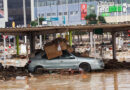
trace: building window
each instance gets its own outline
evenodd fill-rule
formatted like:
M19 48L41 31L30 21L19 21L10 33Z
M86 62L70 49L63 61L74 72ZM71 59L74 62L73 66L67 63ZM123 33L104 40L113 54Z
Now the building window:
M73 15L74 12L72 11L71 10L70 15Z
M64 15L67 15L67 12L64 12Z
M50 6L51 5L51 1L47 1L47 6Z
M59 12L59 16L63 15L62 14L62 12Z
M52 16L56 16L56 13L52 13Z
M51 13L47 13L47 16L51 16Z
M42 13L41 16L44 17L44 13Z
M75 14L78 14L78 11L75 11Z
M70 15L74 15L78 14L78 11L72 11L71 10Z

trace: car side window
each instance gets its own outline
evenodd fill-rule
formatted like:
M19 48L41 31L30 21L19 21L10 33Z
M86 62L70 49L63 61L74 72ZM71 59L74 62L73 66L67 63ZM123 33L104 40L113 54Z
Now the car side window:
M43 56L42 54L42 59L47 59L47 55L45 53ZM54 60L59 59L59 55L58 57L52 59L50 60Z
M43 56L42 54L42 59L47 59L47 57L45 53Z
M41 53L37 53L39 54L35 54L35 58L40 59L41 59Z
M64 59L71 59L72 55L66 51L63 51L63 55L59 58Z

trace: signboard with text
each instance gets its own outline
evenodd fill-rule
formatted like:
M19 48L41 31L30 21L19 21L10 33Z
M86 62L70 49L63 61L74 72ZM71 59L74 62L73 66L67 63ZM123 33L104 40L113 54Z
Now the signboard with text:
M45 18L46 21L58 21L60 19L57 17L53 17L49 18Z
M87 4L81 4L81 20L85 20L85 16L87 15Z
M99 2L98 5L98 11L99 15L104 16L110 16L111 13L122 12L122 13L126 13L127 11L127 4L125 3L120 4L116 4L113 2Z

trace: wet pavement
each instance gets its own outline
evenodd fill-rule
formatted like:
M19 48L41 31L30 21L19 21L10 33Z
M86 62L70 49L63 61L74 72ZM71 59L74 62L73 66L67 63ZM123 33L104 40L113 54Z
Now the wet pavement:
M18 77L14 78L12 76L11 80L6 81L0 80L0 90L130 90L130 70L106 70L108 71L93 72L85 74L78 74L70 75L66 74L62 75L53 73L51 74L35 75L36 76L31 75L31 77L22 76L24 77L16 76Z

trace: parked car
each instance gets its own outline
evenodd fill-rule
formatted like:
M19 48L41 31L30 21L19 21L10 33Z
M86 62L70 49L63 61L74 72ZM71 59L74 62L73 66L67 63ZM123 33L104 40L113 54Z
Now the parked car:
M31 58L30 59L28 63L29 64L28 66L28 70L31 72L38 72L38 70L50 70L65 69L69 69L80 70L78 69L82 70L81 69L85 71L86 72L88 72L92 70L103 69L104 69L104 64L102 60L93 58L89 58L77 57L72 54L67 52L68 51L63 51L63 55L59 57L49 60L47 58L45 53L37 53L35 57Z

